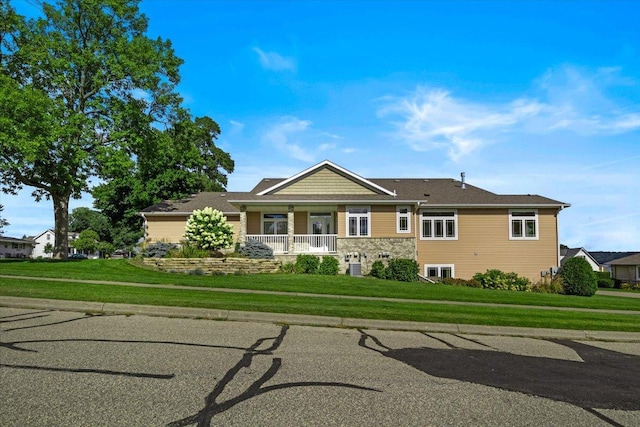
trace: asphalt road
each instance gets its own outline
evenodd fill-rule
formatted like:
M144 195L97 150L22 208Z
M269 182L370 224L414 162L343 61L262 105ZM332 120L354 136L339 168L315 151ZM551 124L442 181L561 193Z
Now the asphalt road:
M640 426L640 343L535 339L494 336L350 329L120 315L92 315L80 313L0 307L0 425L5 426L394 426L486 426L505 425L558 426Z

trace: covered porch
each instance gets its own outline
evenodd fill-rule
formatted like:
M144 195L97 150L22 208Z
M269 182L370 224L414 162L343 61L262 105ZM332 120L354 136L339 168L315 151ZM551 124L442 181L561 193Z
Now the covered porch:
M249 240L254 240L263 243L272 248L275 254L337 254L337 238L338 206L295 206L291 205L281 206L269 206L249 207L243 204L240 208L240 227L238 235L238 241L242 246Z

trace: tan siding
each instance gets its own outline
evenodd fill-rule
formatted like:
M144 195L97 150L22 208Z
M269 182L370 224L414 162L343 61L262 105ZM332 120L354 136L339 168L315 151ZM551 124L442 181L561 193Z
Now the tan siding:
M185 228L189 215L182 216L147 216L147 241L154 242L161 242L180 243L184 238ZM237 240L240 227L240 222L239 215L231 215L227 217L227 223L232 226L234 233L234 242Z
M336 214L336 223L335 225L336 229L336 233L338 237L346 237L346 218L345 209L346 209L345 205L339 205Z
M247 234L262 234L260 212L247 212Z
M383 206L375 205L371 207L371 237L377 238L380 237L403 237L414 236L413 229L414 226L413 213L410 214L409 221L412 233L397 233L397 205Z
M434 240L418 240L418 262L423 272L424 264L455 264L455 277L468 279L478 272L484 272L488 269L497 269L507 272L515 272L535 282L540 279L540 272L558 265L557 254L558 243L557 238L555 209L538 210L539 240L509 240L509 209L458 209L458 240L442 241ZM416 233L419 239L419 224Z
M234 243L238 241L240 229L240 218L239 214L237 215L230 215L226 216L227 220L227 224L231 225L233 229L234 236L233 241Z
M183 216L147 216L147 241L154 242L161 242L178 243L184 239L184 233L187 219L190 216L187 215Z
M294 234L308 234L308 230L307 226L308 222L308 212L300 211L296 211L294 219Z
M327 168L323 168L299 181L293 183L273 194L375 194L375 192Z

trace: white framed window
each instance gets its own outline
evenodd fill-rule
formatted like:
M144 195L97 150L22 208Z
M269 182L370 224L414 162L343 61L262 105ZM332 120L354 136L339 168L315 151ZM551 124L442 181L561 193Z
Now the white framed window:
M538 240L538 214L537 210L510 210L509 215L509 236L510 240Z
M409 206L397 206L396 219L397 229L397 233L411 233L411 226L410 215L411 211Z
M268 235L284 235L288 234L288 223L287 214L270 213L268 214L263 214L262 220L262 224L263 234Z
M352 237L370 237L370 206L346 206L346 222L347 236Z
M425 264L424 271L425 277L435 280L447 278L451 278L455 277L455 273L454 264Z
M457 211L453 210L454 211L423 211L421 214L421 221L420 223L421 229L420 240L458 240Z

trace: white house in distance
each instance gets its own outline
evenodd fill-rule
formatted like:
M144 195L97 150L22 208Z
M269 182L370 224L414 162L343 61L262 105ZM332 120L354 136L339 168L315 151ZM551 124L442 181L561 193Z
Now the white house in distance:
M35 246L32 254L32 258L52 258L53 254L53 248L55 244L55 234L53 229L49 229L36 236L32 237L33 241L35 242ZM74 240L78 238L79 234L77 233L68 233L70 243ZM68 251L69 256L77 252L75 248L69 246ZM47 243L51 245L51 251L48 253L46 253L45 248L47 247Z
M603 269L599 263L586 249L582 248L561 248L561 266L563 266L566 261L571 258L576 257L585 259L591 267L593 271L603 271Z
M28 258L32 256L32 251L34 247L34 242L30 239L23 239L10 237L0 236L0 258Z
M53 254L53 248L55 241L55 235L53 229L49 229L38 235L33 237L35 245L32 255L33 258L52 258ZM45 253L45 248L47 247L47 243L51 245L51 250L49 253Z

